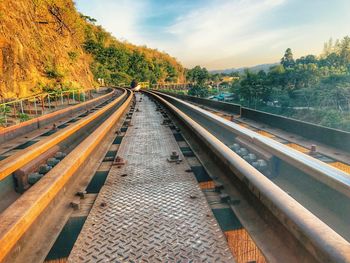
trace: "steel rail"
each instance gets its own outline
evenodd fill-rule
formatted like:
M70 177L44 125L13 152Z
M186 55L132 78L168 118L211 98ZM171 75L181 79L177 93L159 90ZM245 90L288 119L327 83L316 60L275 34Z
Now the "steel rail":
M75 92L79 93L80 92L86 92L94 90L96 91L99 88L91 88L87 89L83 89L65 90L61 91L40 93L35 95L25 97L21 98L17 98L3 103L0 103L0 108L7 105L21 102L22 101L27 101L32 100L36 98L47 97L45 96L55 95L59 95L63 93L70 93L70 94Z
M101 96L72 106L48 113L44 115L34 118L16 125L14 125L0 129L0 136L1 136L12 131L17 129L20 126L26 126L43 120L48 119L61 114L71 111L71 112L77 109L94 103L98 101L103 101L103 99L107 99L115 92L113 91Z
M194 105L181 100L166 94L157 92L153 92L176 101L193 110L197 113L208 119L214 123L229 130L233 133L245 139L271 153L286 162L296 167L307 174L310 175L317 180L340 192L349 197L350 197L350 175L321 161L300 152L278 142L272 139L266 137L237 124L229 121L203 109Z
M87 117L71 125L66 128L59 131L33 145L32 145L25 149L16 153L5 159L0 162L0 180L4 179L9 175L45 152L52 147L56 145L64 140L85 126L93 121L124 99L127 95L127 90L123 89L124 90L123 94L103 108L93 113Z
M91 154L103 140L109 131L113 128L115 124L122 116L132 100L133 95L132 91L124 91L129 93L129 95L121 106L105 121L90 135L71 152L38 182L26 192L0 215L0 262L2 262L11 251L20 239L32 225L45 209L53 200L58 193L63 190L68 181L73 177L75 173L87 160Z
M342 237L322 221L267 178L238 155L227 146L191 118L169 102L158 95L154 92L147 92L155 97L183 121L221 160L241 180L248 186L250 190L279 220L314 257L321 262L350 262L350 244Z

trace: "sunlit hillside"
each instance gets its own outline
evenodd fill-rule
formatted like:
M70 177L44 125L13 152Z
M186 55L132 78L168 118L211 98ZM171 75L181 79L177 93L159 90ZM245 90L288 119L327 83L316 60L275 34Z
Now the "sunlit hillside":
M64 88L88 88L96 85L97 78L103 78L105 83L116 84L120 82L127 82L136 77L140 81L175 81L182 76L183 68L173 57L145 47L140 47L118 41L99 26L94 25L94 20L79 14L71 0L35 0L31 1L25 0L2 0L0 4L0 97L5 98L26 96L43 91Z

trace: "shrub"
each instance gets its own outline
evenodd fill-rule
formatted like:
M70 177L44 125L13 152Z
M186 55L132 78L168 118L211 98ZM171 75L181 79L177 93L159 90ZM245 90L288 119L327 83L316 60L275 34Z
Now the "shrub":
M5 125L5 117L4 116L0 116L0 127L4 127Z
M30 118L27 114L23 113L20 113L19 116L20 122L23 122L29 120Z
M73 61L77 61L76 60L78 57L79 56L77 52L73 51L72 51L68 52L68 54L69 58Z
M6 107L0 107L0 113L4 115L5 114L10 113L11 110L9 106L4 106Z
M59 79L63 78L64 74L55 66L47 66L45 70L45 73L48 78L55 79Z
M208 88L206 87L201 86L199 85L195 85L189 89L188 94L188 95L200 97L204 97L208 96L209 92Z

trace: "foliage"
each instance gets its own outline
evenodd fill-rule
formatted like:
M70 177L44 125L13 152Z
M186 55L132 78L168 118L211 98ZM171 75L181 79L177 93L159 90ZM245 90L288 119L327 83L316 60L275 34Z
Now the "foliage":
M186 70L186 80L194 84L188 89L188 95L205 97L224 90L228 91L226 86L230 84L230 91L234 93L235 102L245 106L326 126L350 131L350 37L346 36L341 40L337 40L334 44L332 39L325 44L323 53L319 56L308 55L295 59L290 48L286 50L279 64L265 71L253 72L246 70L241 74L237 72L229 73L219 73L209 74L207 70L199 66ZM171 92L179 92L172 89Z
M70 100L71 99L74 99L76 101L85 101L86 98L85 93L81 92L79 93L75 92L71 92L69 95Z
M188 90L188 95L200 97L205 97L209 95L210 94L210 90L206 82L211 79L209 78L211 77L209 73L206 68L202 68L199 66L195 66L195 67L186 71L186 80L195 84Z
M288 48L281 60L280 64L273 67L266 73L262 71L255 73L247 71L240 77L240 81L233 83L231 89L235 94L239 96L239 102L246 106L262 109L311 122L330 127L348 130L350 131L350 37L347 36L333 43L332 39L325 44L323 53L318 57L311 55L304 56L294 60L292 50Z
M5 107L0 107L0 127L1 127L5 126L6 122L6 116L9 112L10 113L11 110L9 106L3 106Z
M176 59L163 52L143 46L138 46L125 42L119 41L97 24L94 18L78 13L72 0L30 0L28 1L0 1L5 3L0 5L1 35L5 37L4 45L10 49L11 56L6 63L6 67L0 83L0 97L13 98L41 93L45 87L51 89L59 89L62 83L77 82L86 89L101 83L98 79L103 79L106 85L122 83L130 84L131 80L156 82L184 82L184 69ZM11 10L11 15L2 15Z
M20 122L22 122L26 121L30 119L29 115L28 115L24 113L20 113L19 116Z
M281 60L281 66L282 64L284 68L287 69L293 68L295 64L295 61L294 61L292 52L290 48L288 48L285 53L282 59Z
M252 73L247 70L245 74L246 74L246 77L241 81L240 85L236 86L238 92L242 98L248 101L248 106L250 106L252 102L253 103L254 103L256 109L257 102L258 103L262 101L266 102L268 100L272 90L270 85L269 85L266 73L264 71L260 71L258 74Z
M164 53L145 47L138 47L127 43L123 43L118 41L100 27L90 23L90 19L84 18L87 20L85 28L85 35L84 50L93 56L94 60L91 65L91 69L96 79L103 79L108 83L116 85L121 82L129 84L132 79L142 82L147 81L152 83L163 82L177 82L182 76L183 68L175 59Z
M189 89L188 94L188 95L192 96L201 97L205 97L209 95L209 91L208 88L197 84L193 86Z
M48 78L53 79L60 79L64 76L62 72L61 72L55 67L48 67L45 69L45 73Z
M84 15L80 13L80 17L87 21L88 22L93 23L93 24L97 22L97 20L96 19L86 15Z
M173 94L184 95L189 95L187 90L180 90L174 89L176 90L172 89L162 89L162 92Z
M8 106L3 106L5 107L0 107L0 114L4 115L10 113L11 112L11 108Z
M5 118L4 116L0 116L0 127L4 127L6 123Z
M209 80L210 76L206 68L202 68L199 66L195 66L195 67L189 70L187 70L186 75L186 80L192 82L201 86L208 80Z
M73 61L76 61L77 57L78 59L79 54L75 51L72 51L68 52L68 54L69 58Z

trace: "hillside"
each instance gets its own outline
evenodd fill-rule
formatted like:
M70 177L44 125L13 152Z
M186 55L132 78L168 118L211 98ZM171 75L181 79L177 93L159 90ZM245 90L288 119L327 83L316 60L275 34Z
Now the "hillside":
M166 53L162 53L154 49L151 49L144 46L136 46L132 44L118 41L109 33L105 31L102 27L94 25L91 18L83 16L86 21L85 29L86 37L85 35L84 49L93 56L94 60L91 65L91 69L96 79L100 77L110 83L130 83L133 78L139 81L149 81L153 83L160 82L175 82L184 80L184 69L177 61Z
M95 86L97 78L104 78L107 83L115 84L135 78L141 81L175 81L182 78L183 68L175 59L166 54L144 47L138 47L131 44L118 41L100 27L95 25L93 20L78 13L72 0L0 0L0 98L21 97L47 90L52 90L62 88L87 88ZM157 73L152 75L153 71Z
M246 69L249 69L250 72L256 73L262 70L266 72L268 72L270 68L277 65L279 63L274 63L270 64L262 64L250 67L233 68L221 70L212 70L209 72L214 74L217 73L222 73L229 74L233 72L243 73Z

